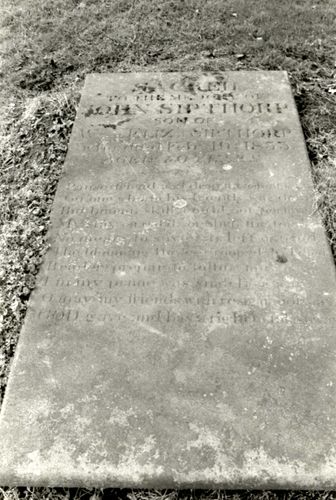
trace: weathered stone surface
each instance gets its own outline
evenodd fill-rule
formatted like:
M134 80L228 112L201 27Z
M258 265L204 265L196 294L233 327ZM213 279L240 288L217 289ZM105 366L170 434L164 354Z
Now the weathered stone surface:
M53 208L50 246L30 303L1 415L0 484L166 487L289 488L330 488L336 486L335 274L331 256L315 206L308 160L294 102L285 72L240 72L208 74L129 74L89 75L85 84L66 163Z

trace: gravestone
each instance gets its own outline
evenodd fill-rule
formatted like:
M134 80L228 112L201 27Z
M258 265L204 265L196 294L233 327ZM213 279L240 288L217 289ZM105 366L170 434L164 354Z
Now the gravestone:
M0 433L0 484L116 487L269 488L335 488L336 450L335 272L328 244L316 209L306 149L286 73L261 71L196 74L160 73L89 75L86 79L64 169L53 206L48 250L32 295L12 369L1 416Z

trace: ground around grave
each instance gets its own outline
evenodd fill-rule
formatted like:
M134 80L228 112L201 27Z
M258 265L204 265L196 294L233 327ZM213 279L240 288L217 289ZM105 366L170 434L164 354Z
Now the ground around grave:
M312 166L312 175L316 189L316 208L321 214L335 256L336 249L336 13L334 0L315 1L237 0L140 0L98 1L57 0L53 2L26 0L0 0L0 104L1 108L0 169L0 401L4 393L10 364L16 345L30 292L34 287L35 277L46 248L45 236L48 228L49 212L64 159L84 76L90 72L135 71L195 71L255 69L288 71L303 127ZM108 491L104 495L135 499L234 498L308 498L325 499L334 498L333 493L287 493L152 492L124 492ZM35 489L0 489L0 497L8 499L27 498L32 499L99 498L103 492L82 490L45 490Z

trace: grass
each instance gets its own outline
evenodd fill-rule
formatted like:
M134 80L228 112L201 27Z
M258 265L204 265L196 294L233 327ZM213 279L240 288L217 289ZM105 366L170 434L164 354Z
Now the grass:
M118 490L108 489L104 490L94 489L90 490L82 488L82 489L75 488L71 489L57 488L18 488L4 489L0 488L0 493L2 500L20 500L23 498L26 500L103 500L107 499L116 500L335 500L335 495L333 492L311 491L291 492L293 491L281 491L277 492L271 491L231 491L215 490L211 491L195 490L125 490Z
M316 192L316 205L322 216L333 253L336 259L336 14L334 0L242 0L77 0L39 0L0 0L1 23L0 28L0 168L0 400L3 395L12 359L28 300L46 245L46 236L50 209L65 155L81 87L85 75L90 72L136 71L239 70L243 69L288 70L305 135ZM3 489L0 495L4 500L29 499L86 499L97 500L103 496L134 500L176 500L200 498L211 500L266 499L279 498L297 500L304 498L331 500L334 494L325 492L180 492L72 490L35 488Z
M9 361L13 355L30 292L34 288L36 275L44 252L46 250L45 237L47 230L50 209L67 148L67 141L75 113L75 104L67 99L64 94L54 94L50 96L43 95L19 101L7 112L8 125L0 147L1 160L0 179L0 392L1 401L9 372Z

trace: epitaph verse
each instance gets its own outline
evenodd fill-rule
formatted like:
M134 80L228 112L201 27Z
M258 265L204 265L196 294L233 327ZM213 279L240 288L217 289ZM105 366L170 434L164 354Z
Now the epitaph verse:
M314 205L314 194L302 132L286 72L258 72L99 74L87 75L64 169L53 206L49 236L50 248L41 269L36 290L32 294L2 410L0 425L0 484L117 487L268 488L323 489L336 487L335 416L335 270L322 226Z

